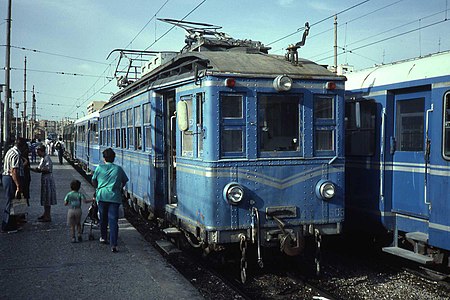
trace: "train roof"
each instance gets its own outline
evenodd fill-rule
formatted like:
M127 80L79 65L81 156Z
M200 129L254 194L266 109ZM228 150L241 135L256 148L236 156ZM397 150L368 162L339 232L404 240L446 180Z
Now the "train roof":
M74 122L75 126L77 124L83 123L87 121L92 119L99 118L100 114L98 111L96 111L92 113L82 117L78 119Z
M346 90L351 90L368 89L376 86L377 87L419 80L435 78L439 77L450 76L450 51L434 54L424 57L417 58L396 62L390 64L382 65L359 71L349 73L345 74L347 78L346 86Z
M109 101L112 102L124 96L137 90L151 86L156 87L160 84L178 80L182 78L193 77L197 68L199 76L213 75L218 76L234 76L259 78L270 77L275 77L281 74L289 75L294 78L330 80L345 80L345 76L339 76L330 71L325 67L308 60L299 58L298 64L293 64L285 59L284 56L268 54L260 51L253 51L243 47L239 47L221 51L186 52L178 55L166 63L153 70L114 95ZM106 104L105 109L110 105Z
M208 64L206 69L208 74L236 74L244 76L275 76L280 74L284 74L296 77L311 77L320 76L335 77L335 75L324 67L305 59L299 59L298 65L294 65L285 60L284 56L266 54L261 52L253 53L249 53L241 49L234 49L227 51L190 52L180 55L176 60L193 59L199 59L204 61Z

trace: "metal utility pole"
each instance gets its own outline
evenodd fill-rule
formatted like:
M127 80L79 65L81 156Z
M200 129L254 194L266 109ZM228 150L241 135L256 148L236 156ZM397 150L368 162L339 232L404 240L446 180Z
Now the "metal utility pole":
M36 121L36 100L34 86L33 84L32 95L32 107L31 124L31 138L33 139L35 138L34 133Z
M2 158L4 143L3 133L3 129L4 115L3 117L4 111L3 102L1 99L1 94L3 91L4 84L0 84L0 120L2 123L0 127L0 162L2 162Z
M11 12L12 0L8 0L8 16L6 22L7 23L6 30L6 43L5 66L5 85L6 89L4 95L5 93L4 109L3 132L3 138L5 142L3 150L3 158L6 153L10 142L10 124L9 109L10 105L9 105L11 97L10 80L10 58L11 36Z
M22 130L22 136L25 138L29 138L27 132L27 101L26 96L27 92L26 79L27 63L27 59L25 55L24 66L24 107L23 111Z
M15 139L18 139L19 135L19 126L18 122L19 116L19 103L17 102L15 103L16 107L16 114L15 131Z
M334 20L334 71L335 69L334 73L337 73L338 69L337 60L337 48L338 50L337 41L337 15L335 15Z

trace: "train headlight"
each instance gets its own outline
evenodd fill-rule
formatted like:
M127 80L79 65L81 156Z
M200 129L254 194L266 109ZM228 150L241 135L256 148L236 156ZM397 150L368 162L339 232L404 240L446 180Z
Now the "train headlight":
M292 80L289 76L285 75L279 75L274 79L273 84L274 88L279 92L288 91L292 88Z
M235 182L231 182L224 187L223 194L224 199L229 203L233 205L237 205L238 204L243 200L244 196L244 188L239 184Z
M317 183L316 188L316 196L321 199L326 200L328 200L334 197L336 192L336 188L335 184L328 180L321 180Z

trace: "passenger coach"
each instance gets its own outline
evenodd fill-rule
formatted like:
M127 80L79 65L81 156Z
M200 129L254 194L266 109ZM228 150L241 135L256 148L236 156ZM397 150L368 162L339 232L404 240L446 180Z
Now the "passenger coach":
M346 224L351 228L364 229L372 234L386 229L393 233L393 245L382 250L424 264L438 264L449 265L448 256L450 248L450 74L450 51L429 56L376 67L364 71L347 74L348 82L346 126L347 178L347 211Z
M324 67L307 60L298 59L295 46L286 57L268 54L268 48L259 42L248 40L235 40L215 30L191 28L189 23L184 28L188 31L186 47L179 53L155 53L155 60L147 66L150 71L132 83L122 76L120 83L123 87L99 112L100 152L110 146L116 153L116 163L123 167L130 179L126 187L132 205L145 216L165 218L175 229L168 233L182 233L192 245L202 247L205 252L218 251L231 244L240 245L244 262L247 242L257 245L259 265L263 265L261 246L279 247L289 255L299 254L305 245L305 238L310 237L320 247L321 236L341 233L344 211L344 77L333 74ZM241 265L241 276L245 281L246 263Z
M74 135L75 143L73 147L73 156L87 174L91 174L101 161L100 157L99 147L98 128L99 116L99 112L94 112L75 121L74 126ZM67 129L67 133L71 132ZM71 149L66 147L67 149L72 150Z

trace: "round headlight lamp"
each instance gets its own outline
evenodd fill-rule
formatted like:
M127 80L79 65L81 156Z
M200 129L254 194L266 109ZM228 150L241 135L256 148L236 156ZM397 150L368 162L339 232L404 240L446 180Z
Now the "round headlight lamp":
M321 180L317 183L316 188L316 196L321 199L326 200L328 200L334 197L336 193L336 188L335 184L328 180Z
M276 77L273 82L273 85L276 90L280 92L285 91L289 91L292 87L293 82L291 78L289 76L285 75L280 75Z
M223 194L223 198L229 203L233 205L237 205L238 204L243 200L244 196L244 188L239 184L235 182L231 182L224 187Z

